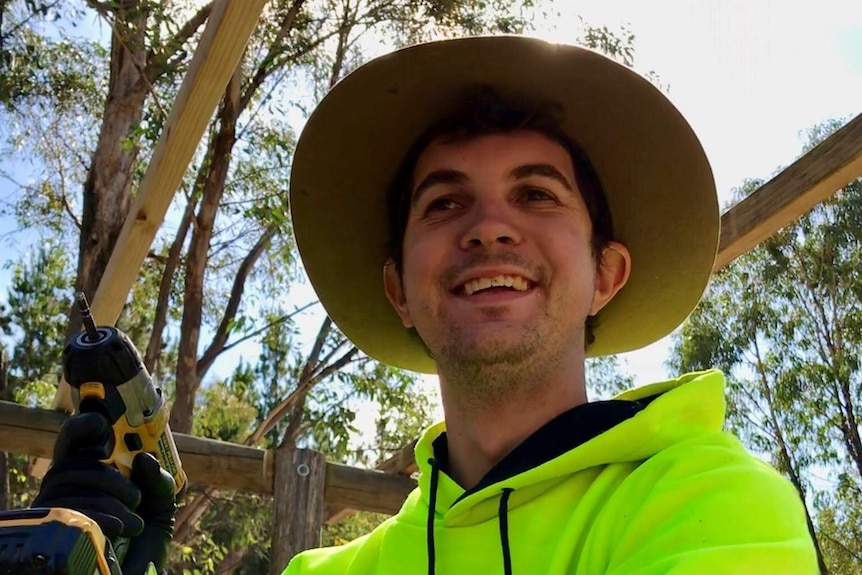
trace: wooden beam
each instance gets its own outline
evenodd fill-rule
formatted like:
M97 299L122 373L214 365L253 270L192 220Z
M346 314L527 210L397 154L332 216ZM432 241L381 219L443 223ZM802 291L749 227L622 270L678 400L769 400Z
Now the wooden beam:
M98 325L114 325L140 272L141 267L216 107L245 50L249 39L268 0L216 0L181 87L164 126L125 222L92 302L91 312ZM73 408L67 382L62 381L54 401L55 409L72 412Z
M174 433L175 441L190 482L222 489L273 494L274 479L273 460L265 450L241 445ZM415 488L416 482L411 478L327 462L324 496L325 504L330 507L359 509L392 514L397 513L406 496ZM33 408L10 402L0 401L0 450L16 454L49 458L58 432L68 415L47 409Z
M243 54L267 0L216 0L205 29L137 192L135 199L92 303L92 314L98 324L114 324L140 271L142 264L220 99Z
M750 250L782 228L794 222L818 204L855 179L862 176L862 114L860 114L750 195L727 211L721 218L721 232L718 254L713 271L720 270L736 258Z
M416 439L400 449L392 456L378 466L377 470L389 474L410 477L419 470L416 464L414 452L416 443ZM329 505L325 511L325 523L332 524L337 523L353 515L358 510L349 508Z
M326 484L326 503L331 507L339 507L371 511L393 515L398 511L406 498L416 486L416 482L410 478L374 470L368 470L335 463L327 463Z
M389 473L409 476L420 470L415 460L415 453L416 439L407 444L388 459L378 466L379 470Z

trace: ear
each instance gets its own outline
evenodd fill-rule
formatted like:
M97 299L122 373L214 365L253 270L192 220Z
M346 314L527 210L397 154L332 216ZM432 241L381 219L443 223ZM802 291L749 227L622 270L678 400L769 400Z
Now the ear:
M631 254L622 243L611 241L603 250L596 274L594 295L590 315L595 315L611 301L628 280L631 269Z
M399 316L405 328L412 328L413 324L407 307L401 274L398 268L393 261L389 260L384 264L383 273L384 289L387 297L396 312Z

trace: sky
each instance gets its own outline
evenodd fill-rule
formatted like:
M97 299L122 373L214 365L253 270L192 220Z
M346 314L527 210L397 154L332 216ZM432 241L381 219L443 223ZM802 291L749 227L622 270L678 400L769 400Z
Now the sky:
M850 118L862 112L862 1L822 0L812 3L770 0L583 0L558 2L562 14L550 24L537 23L537 35L553 41L573 42L579 14L590 25L605 25L616 31L624 24L635 36L635 68L642 73L654 72L700 138L713 167L722 206L730 205L732 189L748 177L768 178L799 156L808 127L831 118ZM642 350L621 355L625 367L639 385L671 377L665 366L670 342L667 338ZM24 236L16 249L0 242L0 264L23 247ZM319 312L306 314L310 333L316 333L320 317ZM314 294L307 288L292 292L302 302L313 300ZM0 299L5 294L9 273L0 268ZM14 227L14 222L0 219L0 239ZM0 181L0 200L9 197ZM231 365L236 358L225 357L221 365ZM433 377L425 381L433 387Z

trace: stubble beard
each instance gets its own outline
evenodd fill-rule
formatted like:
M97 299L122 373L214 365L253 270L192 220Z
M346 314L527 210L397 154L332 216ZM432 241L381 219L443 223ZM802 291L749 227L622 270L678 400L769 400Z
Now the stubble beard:
M520 398L527 398L542 389L549 370L562 361L566 345L558 333L547 333L540 327L553 325L553 320L546 311L541 319L532 325L518 328L519 334L504 341L473 341L460 327L454 326L448 331L445 341L434 355L440 377L445 382L451 393L457 394L460 405L469 409L478 409L511 402Z

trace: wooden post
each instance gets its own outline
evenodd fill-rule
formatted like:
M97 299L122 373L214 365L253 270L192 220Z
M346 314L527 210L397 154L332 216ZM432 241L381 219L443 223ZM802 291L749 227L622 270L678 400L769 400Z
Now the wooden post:
M280 575L292 557L300 552L320 545L320 535L324 516L324 496L326 473L326 464L324 455L312 450L280 447L275 452L274 488L273 488L275 511L272 541L270 575Z

